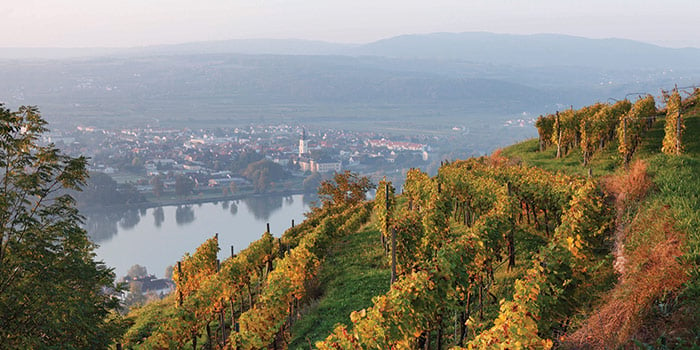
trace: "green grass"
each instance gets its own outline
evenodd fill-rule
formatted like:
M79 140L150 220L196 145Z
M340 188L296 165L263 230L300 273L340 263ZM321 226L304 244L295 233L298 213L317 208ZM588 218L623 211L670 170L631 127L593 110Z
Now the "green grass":
M538 139L532 139L508 147L503 149L503 155L514 160L521 161L528 165L538 167L555 172L563 172L567 174L587 175L589 167L592 169L594 176L609 174L613 172L621 164L621 159L617 151L617 143L613 142L602 150L596 153L592 158L588 167L583 166L583 158L580 149L576 148L560 159L556 159L556 147L552 146L541 152L539 150Z
M552 171L559 171L569 174L587 175L589 166L591 168L594 176L607 175L615 172L622 164L622 159L617 150L618 145L616 140L607 145L603 150L598 150L591 159L590 165L586 167L582 166L583 159L580 148L576 148L560 159L556 159L556 146L551 146L540 153L537 139L531 139L505 148L501 151L503 155L514 160L521 161L527 165L539 167ZM700 117L700 106L696 106L685 113L686 117L685 122L686 129L684 133L683 142L685 149L684 154L691 159L700 157ZM654 124L651 129L647 131L633 159L646 159L654 157L660 154L664 133L664 118L659 118Z
M332 331L336 324L341 323L349 326L351 322L349 316L352 311L363 309L372 305L371 300L373 296L384 294L389 290L390 272L384 252L379 241L379 232L369 225L356 233L335 242L332 254L323 263L319 276L319 280L322 290L322 296L308 308L302 318L295 323L291 332L292 337L290 342L289 349L307 349L317 341L325 339Z
M653 155L648 158L648 171L652 177L653 187L650 194L641 206L640 211L645 209L652 210L667 208L675 221L674 228L687 235L682 247L683 253L680 259L688 268L688 280L677 298L670 302L673 319L682 319L680 329L659 329L656 333L660 338L664 334L677 334L681 339L671 339L673 344L696 343L700 340L700 141L700 117L696 114L695 118L689 118L686 123L685 154L680 156L671 156L659 153ZM652 318L660 312L654 308L651 312Z
M665 208L669 209L675 221L675 229L687 234L681 259L688 267L689 280L681 291L676 303L675 310L686 315L684 319L690 321L683 325L685 332L682 341L694 342L700 340L700 104L685 112L685 129L683 138L684 152L682 156L672 156L661 153L665 122L664 118L659 118L645 135L632 160L642 159L648 162L647 170L651 176L653 186L649 194L638 210ZM538 140L533 139L505 148L502 154L514 160L521 161L525 164L539 167L552 171L560 171L570 174L586 175L589 170L582 165L582 157L580 149L575 149L562 159L555 159L556 147L551 147L541 153L538 149ZM590 165L595 177L610 174L622 169L622 162L617 150L617 143L613 142L604 149L595 154ZM678 329L658 329L658 335L665 332L678 333ZM655 314L652 309L649 314ZM656 324L651 319L650 324Z
M684 154L680 156L671 156L661 153L661 147L664 135L664 118L659 118L645 135L633 159L642 159L647 160L654 187L648 200L650 205L656 201L671 208L681 230L689 234L688 251L700 257L700 104L683 113L685 117L685 129L683 137ZM570 174L587 174L587 169L583 167L580 149L575 149L562 159L555 159L556 148L552 147L542 152L538 152L538 141L533 139L505 148L502 154L512 159L519 160L526 164L554 171L563 171ZM613 142L607 147L594 155L591 166L595 176L612 173L622 166L620 157L617 151L617 144ZM692 244L698 245L693 249Z
M700 157L688 155L676 157L661 154L649 159L649 172L653 175L654 191L645 205L650 206L659 204L670 209L676 222L676 228L688 235L684 250L683 260L691 266L691 279L685 292L694 302L692 306L700 313L700 305L695 303L700 300ZM698 147L692 151L697 152Z
M293 327L290 349L307 349L317 341L325 338L338 323L350 325L349 312L371 306L371 297L385 293L388 289L389 273L384 255L377 238L379 234L376 230L367 229L336 243L334 254L324 262L320 276L320 283L323 289L323 296L307 310L304 316ZM700 298L700 247L700 136L700 107L696 107L688 113L684 140L685 154L679 157L664 155L660 151L664 133L664 119L660 117L646 134L634 158L647 160L654 187L643 206L669 206L677 223L677 228L688 234L684 260L691 262L691 280L685 288L684 299L690 302L690 310L698 310L697 302ZM523 162L528 165L569 174L587 175L588 167L583 167L580 149L575 149L561 159L555 159L556 148L552 147L539 153L537 140L528 140L503 149L503 155ZM497 282L492 291L500 299L512 295L512 283L529 265L529 252L542 243L520 231L518 238L518 266L511 272L503 265L496 270ZM622 162L615 141L593 156L590 166L595 177L604 176L614 173L622 168ZM596 281L596 286L588 291L594 294L600 294L614 285L615 277L606 261ZM487 303L485 313L486 319L497 314L498 306Z

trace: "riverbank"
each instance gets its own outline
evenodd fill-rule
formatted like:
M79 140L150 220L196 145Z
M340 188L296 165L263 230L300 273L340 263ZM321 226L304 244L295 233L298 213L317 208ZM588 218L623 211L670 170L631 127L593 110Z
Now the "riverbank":
M309 208L302 195L278 196L262 195L235 200L204 203L200 205L166 206L148 209L113 210L85 212L85 227L92 242L98 245L95 253L108 267L113 268L117 276L124 276L132 265L138 264L147 268L148 272L162 277L168 265L175 265L188 252L192 253L205 241L218 233L220 249L218 257L222 260L230 256L232 245L236 252L246 247L266 232L268 223L273 236L278 237L291 225L292 219L297 223L302 222Z
M96 212L109 210L147 209L165 206L171 206L200 204L216 202L222 201L241 200L249 198L272 197L299 195L314 195L310 193L306 193L302 190L284 190L282 191L275 191L260 193L248 192L231 195L209 195L205 193L200 193L195 196L177 197L173 196L163 197L148 197L146 202L132 203L128 203L123 205L101 206L89 206L89 207L78 205L80 212Z

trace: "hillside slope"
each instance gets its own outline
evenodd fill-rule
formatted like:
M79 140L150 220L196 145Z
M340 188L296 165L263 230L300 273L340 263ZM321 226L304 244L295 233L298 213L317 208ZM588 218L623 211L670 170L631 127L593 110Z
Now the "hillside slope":
M690 347L700 341L700 172L698 134L700 130L700 89L681 103L685 124L682 135L683 155L661 153L666 123L674 123L674 106L658 112L651 97L609 105L600 104L541 118L541 139L518 144L486 157L444 163L434 178L416 169L410 171L400 196L389 183L381 182L374 202L344 203L350 196L342 190L300 225L285 232L279 240L268 233L237 256L216 264L216 238L205 243L194 255L185 257L177 274L178 293L133 312L134 325L124 340L128 348L203 348L272 349L317 347L321 349L574 348ZM388 267L395 263L396 279L388 289ZM591 132L595 124L605 132ZM555 120L553 129L545 122Z
M372 297L386 293L390 284L390 271L378 238L380 232L370 226L361 229L356 233L336 241L331 248L332 252L319 271L320 294L318 300L311 303L308 309L302 312L299 319L293 326L290 331L291 338L289 342L289 349L308 349L309 345L325 338L337 323L350 324L348 316L350 312L370 306Z
M590 172L616 196L618 236L613 250L618 265L628 265L627 269L618 266L619 278L615 289L602 296L600 306L590 313L590 318L572 338L568 345L578 347L586 344L601 348L612 343L623 345L648 343L655 346L684 347L697 342L699 338L700 307L698 301L700 277L697 260L700 252L700 158L700 108L697 89L683 111L684 118L683 155L677 156L664 154L661 149L666 121L665 117L658 118L644 136L632 162L636 162L629 170L624 169L616 140L595 155L588 166L582 166L582 152L573 152L560 159L555 159L556 150L552 148L539 153L537 140L530 140L503 149L502 154L516 161L554 171L583 175ZM636 315L624 315L631 311Z

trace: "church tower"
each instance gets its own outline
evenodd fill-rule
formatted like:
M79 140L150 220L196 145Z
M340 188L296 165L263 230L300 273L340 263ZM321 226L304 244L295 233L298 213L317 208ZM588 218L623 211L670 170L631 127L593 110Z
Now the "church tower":
M308 154L308 141L306 137L305 129L303 129L301 138L299 141L299 155L300 157L306 154Z

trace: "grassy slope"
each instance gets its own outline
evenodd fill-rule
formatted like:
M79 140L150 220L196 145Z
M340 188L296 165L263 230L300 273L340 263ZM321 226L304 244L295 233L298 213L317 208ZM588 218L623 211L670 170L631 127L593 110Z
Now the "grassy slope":
M687 232L694 234L700 231L700 209L700 105L697 105L686 113L683 142L685 150L683 155L678 157L668 156L661 153L661 146L664 134L664 119L658 120L645 136L634 159L645 159L649 164L649 171L653 178L655 189L648 200L661 202L672 207L682 228ZM588 170L582 166L582 157L578 148L560 160L555 159L556 148L551 147L543 152L537 152L538 140L533 139L503 149L503 155L521 161L526 164L554 171L560 171L571 174L586 174ZM594 176L611 174L621 168L621 159L617 152L617 144L613 143L593 157L591 165Z
M649 152L649 169L655 189L643 205L647 208L669 208L675 223L675 229L688 234L687 239L683 248L684 254L681 260L689 266L690 277L679 298L669 301L663 301L651 312L648 320L649 328L654 329L653 335L658 343L661 339L669 340L669 347L690 347L690 344L700 344L700 135L700 106L696 106L691 117L686 120L686 127L684 140L685 154L679 157L672 157L661 154L654 154L650 145L645 145L643 152ZM667 312L663 310L662 305L671 305L670 311L680 310L680 312ZM676 342L675 337L681 337L682 341ZM663 138L663 131L659 136Z
M366 229L337 243L335 254L324 262L320 280L325 292L317 303L311 306L293 328L290 349L305 349L318 340L325 338L337 323L349 324L349 312L370 306L372 296L384 293L388 288L389 272L380 246L377 240L378 232L372 229ZM700 134L700 106L690 111L686 124L685 140L686 154L680 157L670 157L659 153L664 133L664 122L661 118L648 133L636 156L637 159L646 159L656 188L647 199L645 206L667 205L671 207L680 230L689 234L688 244L685 250L691 254L695 251L700 255L700 137L694 137ZM529 140L503 149L503 155L522 161L526 164L554 171L583 175L588 174L588 169L582 166L582 157L578 148L560 160L555 159L555 148L539 153L537 140ZM614 142L592 158L591 168L595 177L612 174L621 169L621 158L616 150L618 145ZM513 271L507 271L504 265L496 270L497 281L493 292L500 297L512 294L512 280L522 273L520 266ZM527 261L529 241L517 240L519 244L519 261ZM497 307L486 307L486 314L497 313Z
M538 152L538 139L531 139L502 149L503 155L510 158L523 161L527 165L540 167L552 171L562 171L566 173L584 175L589 171L582 166L582 155L579 148L573 150L561 159L555 159L556 148L552 146L542 152ZM700 158L700 108L700 104L687 112L685 136L683 140L685 147L685 157L695 159ZM591 166L594 176L610 174L617 170L621 164L621 158L617 150L618 145L616 140L601 151L596 152L591 161ZM658 158L661 152L661 146L664 135L664 119L660 118L647 133L635 156L636 159L648 159L652 160Z
M687 233L687 241L683 248L684 255L682 260L688 262L690 280L683 289L674 307L691 315L691 320L700 316L700 252L700 104L686 112L685 129L683 141L686 152L681 156L675 157L662 154L660 150L664 134L664 119L658 120L646 135L634 158L648 161L648 171L652 178L653 186L652 190L640 207L639 211L663 207L668 208L675 222L675 229ZM582 166L582 158L579 148L560 160L555 159L555 148L551 147L543 152L538 152L538 143L535 138L503 149L503 155L529 165L541 167L553 171L560 171L570 174L585 174L589 171ZM672 317L668 313L664 316L656 308L665 303L659 302L648 314L646 335L651 337L642 341L652 341L682 335L686 342L700 341L700 325L694 322L666 326L666 321L662 317ZM595 177L607 175L622 170L620 157L617 152L617 144L613 143L604 150L597 153L592 160L591 167Z
M295 323L292 329L292 336L289 349L307 349L317 341L325 339L332 331L336 323L350 324L349 313L372 305L371 300L373 296L384 294L389 290L390 273L384 253L379 241L379 232L369 224L356 233L336 242L333 248L333 252L323 263L320 273L319 280L322 290L322 296L304 312L302 318Z

